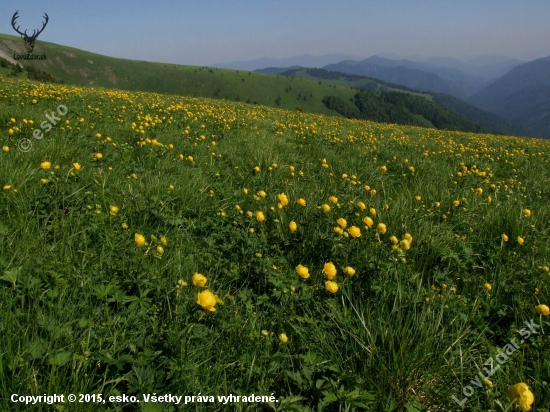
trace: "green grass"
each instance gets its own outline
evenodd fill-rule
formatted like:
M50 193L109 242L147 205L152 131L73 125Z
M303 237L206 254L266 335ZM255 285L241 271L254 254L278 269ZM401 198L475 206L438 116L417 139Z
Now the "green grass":
M265 404L194 403L183 408L165 404L167 410L229 411L286 410L315 411L461 411L451 397L463 398L462 392L489 359L514 338L524 322L532 319L543 328L524 342L491 378L494 388L477 388L464 406L471 411L499 410L496 400L506 405L506 387L524 381L536 396L532 411L548 411L550 370L549 321L533 308L550 302L549 142L371 123L208 99L40 84L3 78L0 84L0 145L10 148L0 153L0 380L2 410L31 410L8 399L12 395L102 393L104 398L122 394L230 395L274 395L279 403ZM162 411L143 402L134 404L64 404L62 411ZM196 271L207 277L206 287L222 300L211 313L195 303L200 288L191 282ZM32 138L32 132L61 103L70 110L40 141ZM334 295L325 290L324 263L335 263L339 290ZM393 245L390 235L401 239L408 232L413 238L409 251L404 243ZM309 268L310 277L302 280L294 269L299 263ZM20 139L31 139L32 149L25 153L16 148ZM348 221L342 236L334 232L339 217ZM279 210L277 194L286 193L290 203ZM345 231L352 225L361 228L361 237L354 238ZM137 246L134 234L144 234L148 245ZM221 71L203 69L197 76L217 76ZM299 80L278 79L298 91ZM388 226L385 235L374 231L380 222ZM371 216L375 225L368 230L362 219ZM354 277L343 274L346 266L356 269ZM266 214L263 223L255 217L258 210ZM289 222L297 222L297 232L289 231ZM283 332L289 337L285 344L277 338ZM296 203L300 197L308 201L305 207ZM32 410L53 410L45 405Z

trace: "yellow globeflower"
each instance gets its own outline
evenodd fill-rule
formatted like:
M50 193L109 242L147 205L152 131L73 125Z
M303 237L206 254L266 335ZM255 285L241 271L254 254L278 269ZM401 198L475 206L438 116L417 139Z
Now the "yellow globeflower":
M523 245L525 240L525 239L520 236L518 236L517 240L520 245Z
M309 270L308 268L300 264L296 267L296 271L300 277L306 279L310 277Z
M40 166L43 170L46 170L51 168L51 163L49 161L45 161L41 163Z
M405 233L402 238L407 240L410 243L412 243L413 239L411 235L409 233Z
M522 382L515 385L510 386L507 390L507 394L510 401L516 401L517 399L517 404L526 412L531 410L531 406L534 401L534 396L525 383Z
M538 314L545 316L549 316L550 314L550 308L546 305L542 304L537 306L536 305L535 309Z
M484 286L488 291L491 291L492 289L492 285L488 283L485 283Z
M523 211L522 212L525 217L530 217L531 215L531 211L528 209L523 209Z
M289 339L286 334L287 333L282 333L278 335L278 339L283 343L285 344L287 343Z
M348 266L344 268L343 271L345 274L351 276L355 275L356 272L354 268L349 266Z
M483 189L481 188L477 188L475 191L477 195L481 196L483 193Z
M501 237L504 242L508 242L509 239L507 235L506 234L502 234Z
M366 206L364 202L358 202L357 205L361 210L365 210L366 208Z
M297 229L297 225L296 222L292 221L291 221L289 225L290 230L293 234Z
M410 242L406 239L404 239L400 241L400 245L401 247L404 251L408 251L410 248Z
M396 245L400 242L399 241L396 236L392 236L388 239L395 245Z
M164 236L163 235L160 239L161 243L166 246L168 242L166 237Z
M103 156L102 153L99 152L95 154L95 158L99 160L102 159Z
M8 150L10 150L8 146L3 146L2 148L3 152L7 152L6 153L10 151Z
M260 222L264 222L266 218L265 217L264 213L261 211L257 211L256 214L256 219Z
M335 266L332 262L329 262L324 264L323 272L327 278L328 280L332 280L336 275L337 274L337 270Z
M159 245L160 246L157 246L156 250L159 255L163 255L164 251L163 247Z
M340 235L342 235L344 233L342 228L341 228L338 226L337 226L333 228L334 232L335 232Z
M75 163L72 164L72 165L75 170L75 171L79 171L81 170L81 166L80 164L75 162Z
M347 221L343 218L339 218L337 221L338 225L343 228L346 228L347 224Z
M297 200L297 203L302 206L305 207L306 205L307 204L305 199L301 198Z
M11 189L11 185L5 185L4 187L3 185L3 190L5 191L9 191Z
M338 284L335 282L329 280L325 282L325 287L328 292L333 293L337 293L338 291Z
M453 205L456 207L460 205L460 201L459 200L455 200L454 202L453 200Z
M337 204L338 202L338 198L334 196L330 196L329 199L330 202L334 204Z
M261 172L260 171L260 167L259 166L255 166L257 167L254 167L254 171L257 173Z
M356 238L357 238L361 236L361 233L360 228L356 227L357 226L353 226L348 229L349 234L353 237Z
M195 273L192 278L192 281L195 286L205 287L203 286L205 286L207 282L207 278L203 275L199 273Z
M266 192L262 190L261 190L257 193L260 197L265 198L267 196Z
M135 238L134 236L135 242L138 246L142 246L145 245L146 241L144 236L140 234L136 233L135 234Z
M277 197L279 201L279 203L283 205L283 206L287 206L289 203L288 197L284 193L280 193L282 194L277 195Z
M385 165L381 167L380 166L380 170L384 173L388 172L386 171L388 170L386 166Z
M375 208L370 208L369 210L371 214L371 215L376 216L377 214L377 212Z
M387 228L385 224L384 223L380 223L377 225L376 232L380 234L385 234L387 230Z
M328 204L324 204L323 203L322 208L325 213L328 213L331 209L329 205Z
M421 201L421 196L417 195L415 196L415 200L420 201Z
M363 221L365 224L365 225L369 227L369 228L373 226L374 222L371 218L367 216L367 217L364 218Z
M119 212L119 208L116 206L112 205L108 208L110 208L110 213L111 215L115 215Z
M201 306L204 309L210 311L216 311L215 306L217 304L217 300L214 294L208 290L204 290L204 291L198 293L197 304Z

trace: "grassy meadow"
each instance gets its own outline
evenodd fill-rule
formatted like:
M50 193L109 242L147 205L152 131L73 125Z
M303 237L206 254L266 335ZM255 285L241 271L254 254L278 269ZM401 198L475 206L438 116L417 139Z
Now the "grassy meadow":
M221 100L38 83L4 77L0 80L0 402L2 410L109 411L472 411L505 410L509 386L524 382L535 397L531 411L548 412L550 401L550 321L542 305L550 305L550 141L461 133L345 119ZM119 402L27 406L11 402L10 395L70 394L123 395L206 395L274 395L275 403L196 402L185 405ZM500 359L515 338L519 345L486 380L476 379L492 359ZM525 336L525 321L535 332ZM42 130L42 139L32 137L35 129Z

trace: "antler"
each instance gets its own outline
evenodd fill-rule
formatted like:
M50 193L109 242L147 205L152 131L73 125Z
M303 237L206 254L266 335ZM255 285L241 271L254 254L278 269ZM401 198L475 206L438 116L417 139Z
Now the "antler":
M18 11L16 11L13 16L12 19L12 26L16 32L23 36L27 37L26 31L26 29L24 33L20 32L19 29L20 26L16 27L18 28L15 27L16 21L19 16L18 15Z
M43 27L39 30L34 30L32 36L28 36L27 34L27 30L25 30L25 32L18 31L20 26L15 27L16 21L19 16L18 15L18 11L15 12L12 18L12 26L17 33L18 33L26 39L32 40L36 40L37 36L43 31L47 24L49 20L49 17L46 12L44 17L46 19L43 23Z
M49 18L47 14L45 12L45 16L42 16L45 18L45 22L43 22L43 26L37 33L36 30L33 30L33 35L29 37L32 39L36 39L39 34L43 31L47 24L49 20Z

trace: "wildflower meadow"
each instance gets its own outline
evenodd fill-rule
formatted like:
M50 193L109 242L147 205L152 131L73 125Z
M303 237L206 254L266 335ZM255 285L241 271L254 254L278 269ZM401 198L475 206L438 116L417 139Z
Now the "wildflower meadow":
M550 348L550 141L447 131L322 116L243 103L160 94L74 87L3 78L0 82L0 398L1 410L112 411L425 411L550 410ZM30 405L10 401L10 395L70 394L113 396L119 401ZM145 394L206 397L188 404L143 402ZM263 403L246 401L252 394L271 398ZM217 396L241 399L224 404Z

